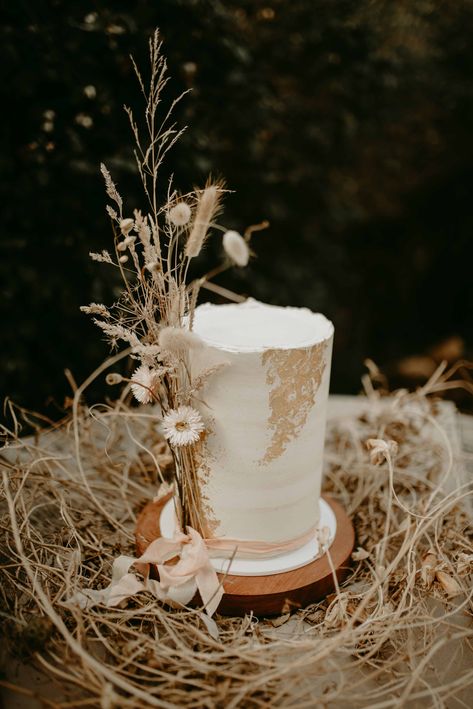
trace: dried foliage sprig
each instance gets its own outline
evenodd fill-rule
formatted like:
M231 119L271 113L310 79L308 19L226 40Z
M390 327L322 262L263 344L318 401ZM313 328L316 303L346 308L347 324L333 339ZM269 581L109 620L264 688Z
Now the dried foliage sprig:
M231 265L245 266L251 254L247 242L252 232L262 227L247 227L246 238L215 224L225 190L223 181L209 179L204 188L182 195L169 183L162 203L158 172L166 155L183 132L172 120L172 111L184 94L172 102L168 110L162 111L162 92L168 81L166 61L161 52L161 43L157 30L149 42L150 74L149 84L145 82L136 64L132 61L145 103L143 129L138 123L131 108L126 109L135 143L135 156L147 204L146 214L136 209L132 217L124 213L124 202L106 166L101 165L107 195L114 205L107 205L107 212L112 221L115 239L115 258L107 251L91 254L91 259L113 265L120 270L124 287L123 294L112 307L93 303L81 309L90 314L114 347L121 341L132 347L132 356L139 363L129 382L135 398L141 403L154 403L160 407L175 463L175 483L180 502L180 522L184 528L188 523L201 533L205 533L196 480L196 446L204 429L199 414L192 406L192 395L204 386L203 377L212 375L217 370L212 366L198 374L198 381L192 382L189 364L189 350L201 344L191 331L200 288ZM225 233L222 244L226 257L223 263L205 275L188 283L187 278L190 261L198 257L215 227Z

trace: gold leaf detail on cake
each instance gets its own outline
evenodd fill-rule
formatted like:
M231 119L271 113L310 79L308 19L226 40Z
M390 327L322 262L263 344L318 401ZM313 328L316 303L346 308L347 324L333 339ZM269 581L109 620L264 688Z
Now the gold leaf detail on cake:
M197 476L199 497L202 523L202 531L205 538L212 538L217 536L216 533L220 523L216 518L208 497L205 493L211 477L211 469L209 463L212 457L208 444L208 438L214 434L213 426L214 420L208 417L206 421L206 429L199 442L194 448L194 459L197 470Z
M202 508L205 520L205 538L209 539L218 537L217 531L221 523L216 519L215 514L213 510L210 505L208 496L202 495Z
M266 369L266 381L270 389L269 396L270 415L268 421L268 426L272 431L271 442L260 462L265 465L281 456L286 449L289 443L297 437L305 424L309 413L315 402L315 398L326 366L325 352L327 343L323 342L310 348L283 350L269 349L262 354L262 361Z

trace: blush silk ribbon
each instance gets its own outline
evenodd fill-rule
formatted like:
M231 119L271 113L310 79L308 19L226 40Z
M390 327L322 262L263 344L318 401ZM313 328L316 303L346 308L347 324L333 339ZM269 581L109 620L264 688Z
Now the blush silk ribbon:
M216 556L219 552L230 551L237 549L239 558L257 558L263 556L269 558L298 549L313 539L315 544L318 534L318 528L314 526L307 532L294 539L284 542L272 542L243 540L223 537L219 538L205 538L205 544L207 548L211 553L211 556Z
M100 603L113 607L140 592L149 591L161 601L180 606L189 604L198 589L207 614L210 618L217 609L223 595L223 589L216 573L211 564L205 543L200 534L191 527L187 527L187 534L178 531L173 538L159 538L153 541L139 558L120 556L113 562L111 583L103 590L86 589L78 592L69 601L83 608L87 608ZM130 572L131 566L140 565L147 565L144 570L144 581L138 578L135 574ZM157 565L160 581L149 579L149 564ZM166 565L165 562L179 555L179 561L174 565Z

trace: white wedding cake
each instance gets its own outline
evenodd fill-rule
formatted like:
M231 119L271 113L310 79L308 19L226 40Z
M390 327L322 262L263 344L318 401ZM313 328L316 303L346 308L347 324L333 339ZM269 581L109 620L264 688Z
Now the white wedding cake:
M213 367L217 368L201 390L195 394L194 405L199 409L206 424L206 433L202 442L198 463L198 472L206 536L210 548L228 548L237 545L237 556L269 555L300 547L313 535L318 524L326 412L334 325L323 316L303 308L275 307L251 299L241 304L217 305L205 304L196 308L193 329L206 345L192 352L191 366L194 377Z

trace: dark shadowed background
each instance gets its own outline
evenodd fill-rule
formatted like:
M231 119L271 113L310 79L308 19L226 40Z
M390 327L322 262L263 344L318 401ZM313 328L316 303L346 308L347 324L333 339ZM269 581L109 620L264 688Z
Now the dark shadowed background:
M0 151L2 215L0 277L3 340L0 355L1 395L59 419L71 388L63 373L67 367L80 382L108 355L108 346L78 306L93 301L110 303L116 294L113 270L89 260L88 252L111 247L112 238L98 163L106 162L126 199L129 211L143 205L123 103L142 109L129 58L131 52L145 68L148 36L160 26L173 82L168 96L193 88L175 114L180 124L190 126L163 169L163 194L170 171L182 190L203 184L208 173L223 175L234 194L228 196L222 224L240 230L267 217L272 227L253 238L258 257L249 268L220 278L220 284L275 304L306 305L329 316L336 324L332 391L358 392L365 357L370 357L386 370L395 386L421 383L440 359L472 356L472 274L473 80L473 2L460 0L454 3L322 0L215 1L193 0L71 3L61 0L10 3L1 26L3 144ZM107 395L102 379L89 394L90 400ZM219 253L209 250L201 267L214 262Z

